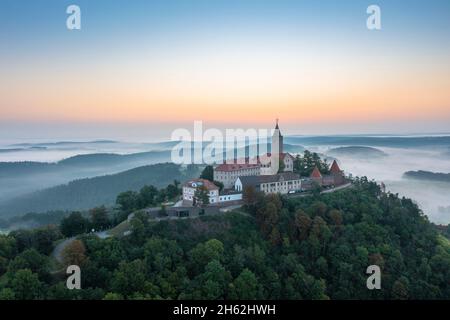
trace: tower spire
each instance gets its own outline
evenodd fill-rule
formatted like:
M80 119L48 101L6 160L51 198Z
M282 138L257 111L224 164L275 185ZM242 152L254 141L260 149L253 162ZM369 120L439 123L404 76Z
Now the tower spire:
M272 138L272 146L278 146L278 153L281 154L283 153L283 137L280 131L279 126L279 120L280 119L276 118L276 126L273 133ZM273 150L272 152L274 152Z

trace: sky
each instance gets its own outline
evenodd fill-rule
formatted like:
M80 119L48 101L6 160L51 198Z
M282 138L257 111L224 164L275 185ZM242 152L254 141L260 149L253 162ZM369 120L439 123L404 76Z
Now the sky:
M155 1L95 0L42 0L38 1L0 0L0 139L62 138L106 138L147 136L148 140L169 137L171 130L180 127L192 127L193 120L202 120L207 126L221 128L248 127L271 127L278 117L286 134L405 133L450 132L450 0L407 1L265 0L167 0ZM81 30L67 30L66 25L66 7L76 3L81 9ZM375 4L381 8L382 30L367 30L367 6Z

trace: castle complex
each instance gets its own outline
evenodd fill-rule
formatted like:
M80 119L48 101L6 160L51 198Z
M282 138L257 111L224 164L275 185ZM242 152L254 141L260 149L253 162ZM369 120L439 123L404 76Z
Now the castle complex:
M249 163L239 164L231 163L233 164L225 163L218 166L214 169L214 180L223 183L225 189L233 188L236 181L239 177L248 176L267 176L276 175L278 172L278 167L273 167L271 159L272 155L271 153L266 153L268 154L256 157L255 161L251 161L255 164ZM283 164L284 168L283 172L293 172L294 164L294 157L289 153L283 153L283 137L280 131L277 120L275 129L272 138L272 149L275 145L279 150L278 154L276 155Z
M266 193L276 193L285 194L311 190L316 186L331 187L341 185L345 183L345 177L343 172L339 167L335 159L330 168L330 174L326 175L322 175L316 166L309 177L300 177L300 175L294 172L294 163L295 157L289 153L285 153L283 149L283 137L280 131L277 119L272 139L272 152L258 156L252 161L245 161L241 165L234 161L234 163L225 163L218 165L214 168L214 180L223 184L224 188L219 194L217 186L210 182L208 183L202 179L197 179L189 181L183 186L183 201L192 201L195 193L195 186L201 185L205 187L210 195L210 204L242 200L242 194L245 188L252 187L256 190ZM272 166L273 161L279 161L280 166ZM279 153L275 153L277 148Z

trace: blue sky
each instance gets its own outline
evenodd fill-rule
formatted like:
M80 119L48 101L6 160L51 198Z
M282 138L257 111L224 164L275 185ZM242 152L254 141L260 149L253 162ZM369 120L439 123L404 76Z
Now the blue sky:
M0 35L3 43L2 56L16 57L65 53L70 49L73 54L105 48L112 50L127 50L127 44L151 46L157 49L163 47L176 48L192 41L209 41L213 38L241 37L250 39L256 36L269 40L275 37L301 41L302 37L321 38L327 41L363 43L379 46L401 42L405 44L404 49L421 50L426 46L449 46L450 30L450 1L445 0L419 1L375 1L357 0L349 1L327 0L316 1L286 0L277 1L273 0L175 0L153 1L136 0L132 1L119 0L73 1L42 0L38 1L2 0L0 4ZM365 21L367 16L365 10L371 3L381 6L383 32L368 36ZM65 10L69 4L80 5L82 12L82 30L78 33L68 33L65 24L66 17Z
M373 106L364 106L371 118L357 118L354 122L367 124L367 131L393 131L397 128L412 132L444 130L449 121L449 101L442 88L448 83L450 44L450 0L415 1L261 0L198 0L130 1L120 0L70 1L44 0L38 1L0 0L0 84L5 92L0 103L0 120L12 126L20 122L53 123L92 123L101 121L94 115L105 113L102 106L89 119L77 116L94 108L79 100L80 109L73 104L65 104L51 97L53 91L59 91L73 101L78 95L104 105L112 102L101 97L124 89L124 96L114 96L114 102L136 97L130 110L137 117L126 119L127 124L142 118L162 122L192 105L202 105L199 110L214 101L226 100L227 95L234 98L229 104L237 110L259 103L242 94L243 90L253 95L261 93L261 101L281 99L286 105L279 116L286 119L291 103L306 115L308 103L317 106L318 112L310 117L294 116L291 125L305 118L303 124L306 129L316 126L315 118L325 117L324 106L344 95L360 96L363 105L369 93L355 86L360 76L366 87L372 84L365 73L368 69L380 78L373 85L382 96L393 97L401 88L401 75L415 81L407 85L416 93L422 76L425 82L436 81L434 86L429 84L423 94L414 98L415 104L410 110L412 120L398 126L389 122L390 115L373 113ZM341 80L332 78L334 70L318 72L325 77L323 95L329 100L319 101L312 95L303 101L298 96L289 101L280 91L287 87L285 95L293 95L296 89L287 82L281 86L277 77L289 75L289 68L295 69L296 57L305 67L311 58L311 69L326 68L328 63L341 64L352 75L353 81L348 80L348 92L334 90ZM240 62L249 61L252 66L238 77L251 81L250 73L255 73L255 83L265 72L274 79L252 86L233 87L231 71L226 81L214 79L221 71L217 65L222 63L224 70L242 70ZM66 7L71 4L81 6L83 30L74 32L66 30ZM191 78L201 83L213 79L208 102L189 95L195 88L191 85L184 93L180 83L189 83ZM371 32L366 29L366 8L372 4L380 5L382 15L382 31ZM348 109L340 119L331 117L323 122L333 131L352 130L347 119L353 109ZM103 84L96 95L83 86L74 89L72 78L94 85L94 80ZM141 89L132 92L125 82L109 83L111 75L124 79L135 77L128 86ZM166 81L157 91L157 97L145 95L144 88L151 92L160 79ZM427 97L439 97L431 101L430 118L419 111L426 106ZM321 91L316 86L304 85L308 79L299 79L305 91ZM257 120L266 123L278 113L276 109ZM170 103L175 111L166 115L157 111ZM123 113L113 111L109 124L124 117ZM276 88L273 98L265 96L266 88ZM407 96L403 91L404 99L395 105L406 109ZM164 92L182 92L172 101ZM202 112L197 112L213 122L220 120ZM391 83L381 86L383 72ZM199 86L197 96L209 88ZM230 91L216 89L230 84ZM71 91L58 87L65 82ZM343 108L346 101L342 100L335 105ZM23 98L21 92L31 96L28 100ZM180 122L193 120L180 116ZM143 101L151 107L144 111ZM61 104L66 113L56 109ZM241 98L244 107L236 102ZM423 130L418 130L417 125L423 125ZM204 69L199 65L205 60ZM208 73L212 67L215 73Z

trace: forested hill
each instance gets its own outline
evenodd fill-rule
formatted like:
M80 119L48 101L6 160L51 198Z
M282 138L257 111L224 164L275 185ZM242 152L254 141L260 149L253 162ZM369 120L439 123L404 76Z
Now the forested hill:
M408 171L403 174L407 178L421 180L433 181L446 182L450 183L450 173L436 173L428 171L424 171L421 170L417 171Z
M287 198L276 195L265 196L255 192L245 191L245 211L191 219L150 222L144 214L137 212L130 222L132 234L119 238L100 239L94 235L82 236L65 253L65 264L80 264L83 271L81 290L65 290L65 278L53 278L49 272L49 243L41 239L58 239L57 230L18 232L0 238L0 252L4 252L0 267L0 298L51 299L299 299L450 299L450 242L438 234L413 201L390 194L382 193L375 183L362 179L356 181L352 188L333 193L305 197ZM381 290L368 290L366 286L368 265L378 265L381 269Z
M328 155L340 157L339 156L355 157L360 158L377 158L387 156L386 153L378 149L372 147L358 146L348 146L344 147L340 147L331 149L326 152Z
M117 194L127 190L138 190L145 185L153 185L157 187L164 187L176 180L181 181L194 177L198 177L199 172L197 167L190 170L182 170L180 166L172 163L165 163L139 167L116 174L84 179L75 180L67 184L61 185L24 195L5 202L0 205L0 217L5 217L32 212L43 212L55 210L83 210L102 205L110 205L114 204Z

